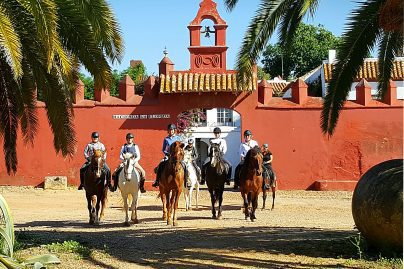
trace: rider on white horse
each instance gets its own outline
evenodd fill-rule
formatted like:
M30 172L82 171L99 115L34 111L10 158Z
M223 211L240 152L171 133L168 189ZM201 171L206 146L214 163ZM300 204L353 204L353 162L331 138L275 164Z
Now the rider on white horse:
M221 130L219 127L215 127L213 131L215 138L214 138L210 140L210 144L219 144L220 146L220 150L223 154L224 156L227 151L227 144L225 139L221 138L220 139L221 134ZM224 158L223 157L223 161L226 163L227 175L226 184L230 186L230 180L232 168L231 163ZM206 180L205 176L206 174L206 168L208 164L210 161L210 157L207 157L204 162L202 169L202 176L201 185L204 185ZM208 149L208 155L210 152L210 145Z
M126 142L121 148L120 155L120 159L122 163L120 164L113 174L112 177L114 181L114 187L115 191L118 185L119 174L123 168L124 155L127 153L131 153L134 158L135 164L135 168L137 168L139 172L140 176L139 188L142 193L144 193L147 191L144 189L145 175L145 170L140 166L139 161L141 157L140 151L138 146L134 142L134 136L131 132L126 135Z
M196 163L196 159L198 158L198 154L196 149L194 145L194 138L189 138L188 140L188 144L184 149L184 151L188 151L191 157L191 162L193 166L195 169L199 183L201 180L201 171L199 167Z
M241 167L244 163L244 159L248 151L256 146L258 146L258 143L254 140L252 138L252 133L249 129L244 132L244 140L240 145L239 151L241 160L239 164L237 166L235 172L234 185L234 189L237 190L240 182L238 181L240 180L239 176Z
M92 141L86 145L85 149L84 150L84 157L86 161L80 169L80 184L78 188L78 190L82 190L83 188L84 176L85 172L89 166L90 162L91 162L91 158L94 154L94 150L102 150L104 153L103 159L106 160L106 152L104 144L102 144L99 140L99 133L94 131L91 135L91 137ZM104 166L104 168L108 185L108 186L112 192L111 180L110 169L105 161Z

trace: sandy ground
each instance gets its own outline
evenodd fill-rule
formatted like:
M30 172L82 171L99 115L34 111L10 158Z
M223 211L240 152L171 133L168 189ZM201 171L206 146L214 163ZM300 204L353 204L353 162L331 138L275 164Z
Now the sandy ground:
M104 221L98 228L88 225L88 212L86 207L85 192L72 189L65 191L52 191L39 189L2 187L0 191L7 201L13 213L16 230L31 235L41 244L71 240L77 241L89 247L93 252L90 258L82 259L68 255L61 255L62 264L56 268L260 268L357 268L347 266L347 261L356 255L347 238L356 235L351 210L351 192L278 191L274 210L257 210L257 222L246 221L241 210L242 200L240 194L227 189L224 195L223 220L211 219L210 201L209 194L205 188L200 191L199 208L188 211L184 211L184 199L181 195L178 227L167 226L162 220L162 206L156 192L148 192L142 195L139 201L139 215L140 223L129 227L123 227L124 213L121 209L122 201L119 192L110 193Z

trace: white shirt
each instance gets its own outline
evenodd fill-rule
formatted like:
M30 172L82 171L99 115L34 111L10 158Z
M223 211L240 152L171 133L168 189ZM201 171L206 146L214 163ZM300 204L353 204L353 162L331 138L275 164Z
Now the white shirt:
M88 143L84 150L84 158L86 159L91 158L94 154L94 150L100 150L104 151L104 159L106 159L106 152L105 147L101 142L97 141L96 143L92 142Z
M258 146L258 143L254 140L251 139L248 143L245 141L244 141L240 144L240 148L239 151L241 159L244 159L246 155L249 150L256 146Z
M227 151L227 145L226 140L225 140L222 138L213 138L215 139L211 139L210 142L211 144L216 143L214 144L219 144L220 142L220 149L223 154L225 154ZM210 152L210 147L209 145L208 152Z

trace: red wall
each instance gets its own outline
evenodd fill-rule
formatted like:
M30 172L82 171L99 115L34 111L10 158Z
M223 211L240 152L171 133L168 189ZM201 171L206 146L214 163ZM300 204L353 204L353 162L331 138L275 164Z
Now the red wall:
M44 177L50 175L66 175L70 184L77 184L79 180L79 170L84 160L82 153L92 131L100 131L100 139L106 146L108 153L107 161L112 169L118 164L120 147L125 141L125 134L130 131L135 134L135 142L139 145L142 156L140 164L146 169L148 181L154 179L153 169L162 157L161 146L167 124L175 120L180 112L193 108L204 108L225 107L233 109L241 114L242 130L250 129L259 143L268 143L274 155L274 168L278 175L280 189L310 189L317 180L339 181L344 180L356 180L373 165L392 158L403 158L403 112L402 101L397 101L395 105L387 105L376 101L366 106L348 101L341 115L334 135L331 139L322 134L320 127L321 99L308 97L299 104L279 98L267 97L264 105L258 101L258 91L252 94L214 93L192 93L160 95L156 98L148 94L135 105L110 96L101 102L82 101L75 106L75 124L77 135L77 152L72 159L66 159L56 155L53 146L53 136L48 125L45 108L37 107L40 127L34 143L34 147L24 145L20 135L18 141L18 173L14 176L10 176L5 172L4 155L0 152L0 185L39 185L44 181ZM130 120L112 119L113 114L170 114L171 119Z

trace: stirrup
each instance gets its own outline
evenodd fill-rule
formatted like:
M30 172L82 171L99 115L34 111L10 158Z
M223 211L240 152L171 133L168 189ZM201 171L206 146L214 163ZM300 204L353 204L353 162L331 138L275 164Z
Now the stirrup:
M152 187L156 187L155 188L159 186L159 182L160 181L156 180L152 183Z
M82 190L84 187L81 183L78 188L78 190Z

